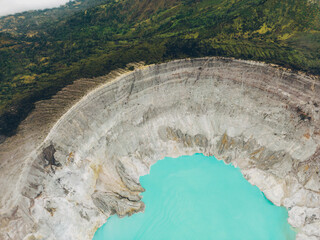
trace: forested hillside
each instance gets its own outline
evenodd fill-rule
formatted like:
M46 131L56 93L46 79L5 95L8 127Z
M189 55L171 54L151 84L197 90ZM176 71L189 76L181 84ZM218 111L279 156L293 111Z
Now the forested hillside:
M116 68L123 67L129 62L144 61L148 63L156 63L178 58L208 56L223 56L264 61L315 74L320 74L320 14L318 5L307 0L175 0L84 0L70 3L66 6L51 10L29 12L0 18L0 134L9 135L13 133L19 123L32 108L35 101L50 97L63 87L71 83L77 78L103 75Z

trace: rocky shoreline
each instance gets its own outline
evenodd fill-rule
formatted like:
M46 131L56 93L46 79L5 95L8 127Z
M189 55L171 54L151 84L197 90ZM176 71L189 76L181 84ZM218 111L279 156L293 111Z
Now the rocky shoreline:
M55 124L45 123L31 131L26 128L23 137L8 139L0 145L0 239L92 239L94 233L112 213L123 217L145 209L139 193L144 190L139 183L139 177L148 173L150 166L166 156L173 157L198 153L215 156L239 167L250 183L258 186L273 203L286 207L289 211L289 223L298 230L297 239L320 240L320 81L315 77L297 73L262 63L222 58L200 58L179 60L140 68L132 72L126 72L95 89L71 107ZM30 116L28 126L37 125Z

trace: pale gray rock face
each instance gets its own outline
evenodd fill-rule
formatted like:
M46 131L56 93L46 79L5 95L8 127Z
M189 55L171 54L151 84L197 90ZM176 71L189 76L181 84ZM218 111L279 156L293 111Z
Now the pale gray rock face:
M166 156L175 157L197 153L214 156L239 167L249 182L259 187L272 202L289 210L289 223L298 230L297 239L320 239L320 81L312 76L301 75L260 63L218 58L180 60L143 68L124 74L92 91L66 112L55 124L45 138L40 133L22 148L18 145L4 150L9 141L0 145L1 160L0 171L0 239L91 239L97 229L113 214L124 216L143 211L144 205L139 194L144 190L139 183L139 177L148 173L151 165Z

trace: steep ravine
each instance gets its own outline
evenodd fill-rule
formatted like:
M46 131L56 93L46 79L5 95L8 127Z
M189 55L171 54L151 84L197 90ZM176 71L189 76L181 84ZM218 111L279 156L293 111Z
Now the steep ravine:
M50 123L41 124L29 118L29 126L37 126L22 138L8 139L0 145L0 239L91 239L97 228L102 225L111 214L129 215L144 209L139 194L143 189L139 183L139 176L146 174L152 164L166 156L174 157L196 153L215 156L240 167L243 174L251 183L257 185L271 201L289 208L289 223L300 230L296 239L320 240L320 81L316 77L299 74L261 63L219 58L204 58L179 60L167 63L145 67L126 73L92 91L71 107L53 126L47 134Z

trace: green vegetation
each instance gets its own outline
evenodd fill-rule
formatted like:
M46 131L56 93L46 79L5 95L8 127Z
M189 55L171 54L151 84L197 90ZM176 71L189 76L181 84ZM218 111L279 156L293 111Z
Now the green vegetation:
M0 18L0 134L10 135L31 110L35 101L50 97L63 87L71 83L77 78L103 75L114 69L122 67L131 62L142 61L149 63L156 63L178 58L209 56L223 56L256 60L274 63L290 68L304 71L315 74L320 74L320 14L318 5L306 0L194 0L108 0L81 0L57 9L31 12Z

